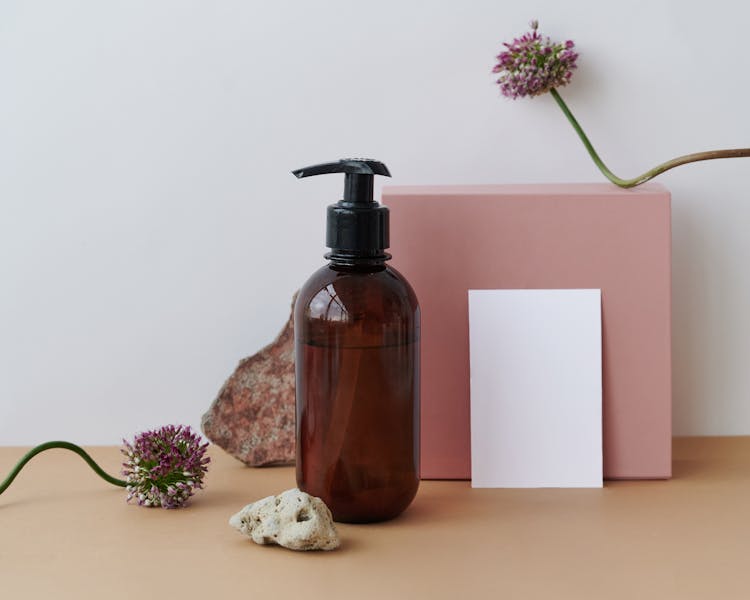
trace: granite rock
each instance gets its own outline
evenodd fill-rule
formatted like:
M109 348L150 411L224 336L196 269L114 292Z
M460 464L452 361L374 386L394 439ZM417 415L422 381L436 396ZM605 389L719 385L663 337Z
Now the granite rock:
M230 518L229 524L258 544L276 544L292 550L332 550L338 548L340 543L330 510L320 498L314 497L297 489L290 489L277 496L269 496L248 505Z
M296 294L292 301L292 313L288 321L274 341L257 353L240 361L239 365L223 386L209 409L202 417L201 427L207 438L236 458L250 466L262 466L272 464L293 462L295 458L295 381L293 313Z

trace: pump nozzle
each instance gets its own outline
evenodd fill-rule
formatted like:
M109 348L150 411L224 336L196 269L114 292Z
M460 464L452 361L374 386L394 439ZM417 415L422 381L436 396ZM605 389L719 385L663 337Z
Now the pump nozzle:
M345 173L345 187L343 199L328 208L326 245L332 250L331 256L345 255L355 257L366 257L389 256L382 251L389 247L388 209L373 200L374 175L392 176L385 164L376 160L366 159L343 159L338 161L310 166L291 172L298 178L331 173Z
M336 162L324 163L303 168L293 171L294 175L299 178L329 173L346 173L366 175L382 175L390 177L390 173L385 164L376 160L368 159L342 159Z
M293 171L294 175L299 178L331 173L346 173L344 197L342 201L346 203L373 203L373 175L391 176L389 171L385 164L376 160L368 159L342 159L335 162L318 164Z

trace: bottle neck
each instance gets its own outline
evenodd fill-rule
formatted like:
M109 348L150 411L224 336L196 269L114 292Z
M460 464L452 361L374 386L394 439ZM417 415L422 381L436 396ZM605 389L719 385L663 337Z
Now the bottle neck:
M330 261L332 267L364 269L371 268L374 270L379 270L385 267L385 262L391 259L391 255L381 250L370 252L356 252L334 249L323 256Z

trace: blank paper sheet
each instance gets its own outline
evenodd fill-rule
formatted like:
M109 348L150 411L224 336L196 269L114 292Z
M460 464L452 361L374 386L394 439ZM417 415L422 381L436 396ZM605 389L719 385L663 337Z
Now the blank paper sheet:
M601 291L588 289L561 290L469 290L472 487L602 487L602 380Z

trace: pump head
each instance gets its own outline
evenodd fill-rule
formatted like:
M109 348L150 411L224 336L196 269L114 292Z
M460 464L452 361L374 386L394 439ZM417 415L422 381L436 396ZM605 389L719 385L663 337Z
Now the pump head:
M343 159L336 162L324 163L296 170L292 172L298 178L330 173L345 173L344 196L340 201L328 207L326 245L331 249L330 258L350 258L387 259L391 256L383 251L389 247L389 217L388 208L377 203L373 198L374 175L391 176L387 166L379 161L367 159Z

